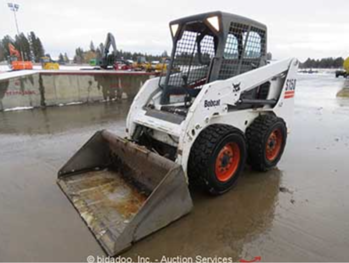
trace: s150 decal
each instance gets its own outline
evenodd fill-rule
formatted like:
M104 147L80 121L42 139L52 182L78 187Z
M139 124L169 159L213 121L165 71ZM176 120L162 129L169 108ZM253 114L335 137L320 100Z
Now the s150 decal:
M285 94L284 98L286 99L293 98L295 94L296 84L297 80L295 79L287 79L286 82Z

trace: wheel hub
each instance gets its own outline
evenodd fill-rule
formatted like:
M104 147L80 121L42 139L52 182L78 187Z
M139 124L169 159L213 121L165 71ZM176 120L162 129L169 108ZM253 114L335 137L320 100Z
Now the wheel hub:
M271 149L275 147L276 143L276 140L273 135L273 138L270 139L269 144L269 148Z
M227 168L225 167L229 166L229 164L231 161L232 155L227 154L225 153L221 160L221 167L223 168Z
M280 129L275 129L277 130L272 131L267 141L266 148L266 157L269 161L273 161L276 159L280 152L282 144L282 134Z
M240 162L240 151L239 146L235 143L228 143L222 148L218 154L216 161L215 168L215 172L218 180L222 182L226 182L227 181L234 176Z

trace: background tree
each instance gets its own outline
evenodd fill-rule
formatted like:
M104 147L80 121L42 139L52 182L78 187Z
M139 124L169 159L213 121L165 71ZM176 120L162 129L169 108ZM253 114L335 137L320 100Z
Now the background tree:
M42 56L43 57L45 53L45 52L44 48L40 39L40 38L37 37L33 31L31 32L30 32L29 36L28 36L34 58L33 58L35 62L40 62Z
M84 53L83 49L79 47L79 49L78 47L75 51L75 55L73 61L74 59L74 63L81 64L84 62Z
M272 54L273 53L269 52L267 54L267 60L270 60L268 61L272 60Z
M64 61L65 63L69 63L70 61L69 57L68 56L66 52L64 55Z
M4 50L4 56L6 60L10 55L8 46L11 42L12 43L14 44L14 40L8 35L6 35L2 40L2 42L1 40Z
M96 53L90 50L91 51L84 52L83 55L83 63L89 63L91 59L95 59L96 57Z
M309 58L304 62L300 64L300 68L342 68L343 66L344 59L341 57L337 57L339 58L329 58L317 59L317 60Z
M64 57L62 53L59 54L58 63L60 64L64 64L65 62Z
M0 43L0 61L4 61L5 59L5 49L2 43L2 40Z
M41 41L40 38L37 38L36 43L34 47L34 50L36 50L36 53L34 53L35 59L36 62L40 62L41 57L45 54L45 50Z
M337 58L336 58L333 63L333 67L335 68L339 68L343 67L344 59L341 57Z
M90 51L95 52L95 47L93 41L91 41L90 44Z
M32 60L31 53L31 46L27 38L24 34L24 33L19 34L21 35L16 35L15 37L15 41L14 45L19 52L20 50L21 57L23 54L23 60L30 61Z
M161 56L166 58L169 57L167 51L166 50L162 52L164 53L161 54Z

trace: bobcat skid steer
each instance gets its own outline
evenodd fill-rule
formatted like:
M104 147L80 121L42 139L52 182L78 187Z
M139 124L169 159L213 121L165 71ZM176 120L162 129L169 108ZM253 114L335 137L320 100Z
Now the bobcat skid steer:
M109 256L119 254L134 242L160 229L190 212L193 206L187 184L194 184L213 195L222 194L232 188L243 171L247 160L253 169L264 171L276 166L283 153L293 110L298 60L288 59L268 64L266 60L267 50L267 29L265 25L246 18L221 12L212 12L184 18L170 23L173 45L170 63L166 75L148 80L139 91L132 104L127 119L126 140L106 131L99 131L77 152L59 172L58 183Z

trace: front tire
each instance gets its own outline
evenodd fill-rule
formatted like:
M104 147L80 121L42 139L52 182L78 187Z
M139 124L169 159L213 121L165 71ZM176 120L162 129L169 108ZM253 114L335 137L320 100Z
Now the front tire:
M266 171L276 166L281 158L286 144L287 134L287 129L284 120L273 115L261 115L256 118L252 124L247 128L246 133L248 148L248 158L249 162L254 170L261 171Z
M228 125L214 124L202 131L192 147L189 159L188 167L188 171L190 183L193 183L203 189L210 194L217 195L225 193L235 185L244 168L247 155L247 149L245 139L243 133L239 130Z

